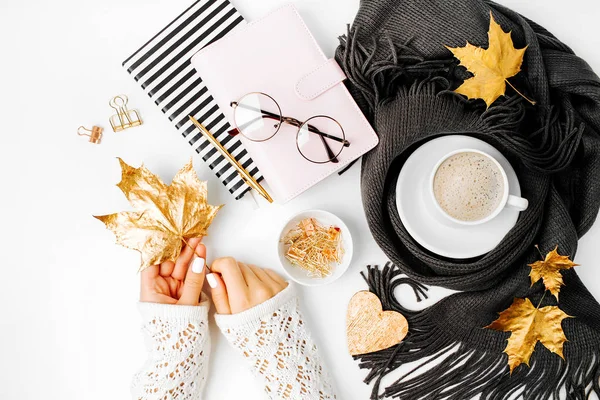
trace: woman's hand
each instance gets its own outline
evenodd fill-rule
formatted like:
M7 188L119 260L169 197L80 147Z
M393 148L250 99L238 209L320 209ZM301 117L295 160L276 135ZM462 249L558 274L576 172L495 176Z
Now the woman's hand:
M205 273L206 247L200 243L201 239L189 239L188 244L182 250L176 262L166 261L159 265L155 265L145 269L141 273L141 281L140 302L146 302L197 306L199 304Z
M236 314L245 311L270 299L287 287L288 283L273 271L238 262L233 258L228 257L215 260L211 266L212 273L207 275L207 281L211 289L212 298L218 314Z

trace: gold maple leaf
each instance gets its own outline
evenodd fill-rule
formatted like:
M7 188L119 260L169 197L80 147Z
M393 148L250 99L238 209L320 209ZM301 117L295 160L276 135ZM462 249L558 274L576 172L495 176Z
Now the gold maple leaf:
M523 363L529 366L529 361L538 341L552 352L564 359L563 352L563 345L567 341L562 326L563 319L571 317L556 306L548 306L540 308L535 308L529 299L516 298L510 307L499 314L498 319L485 328L501 331L511 332L507 345L504 351L508 356L508 363L511 374L516 367Z
M480 98L484 100L488 108L497 99L506 93L506 82L522 96L534 104L511 85L507 79L520 72L526 47L522 49L515 49L510 33L505 33L490 13L490 25L488 34L489 44L487 50L468 43L465 47L453 48L446 46L460 61L460 65L466 67L474 76L466 80L454 91L471 99Z
M557 253L558 245L555 249L548 253L543 261L537 261L527 266L531 267L530 275L532 287L538 280L542 279L545 287L558 301L558 296L560 291L560 287L564 285L561 270L566 270L578 265L569 259L569 256L562 256Z
M171 185L166 185L155 175L142 165L139 169L132 167L119 158L122 171L121 181L117 185L125 195L135 211L118 213L94 217L101 221L115 234L117 243L125 247L139 251L141 255L140 271L148 267L168 260L175 261L180 253L183 241L187 239L206 236L208 228L222 205L217 207L207 204L207 185L198 178L191 161L180 170L173 179Z

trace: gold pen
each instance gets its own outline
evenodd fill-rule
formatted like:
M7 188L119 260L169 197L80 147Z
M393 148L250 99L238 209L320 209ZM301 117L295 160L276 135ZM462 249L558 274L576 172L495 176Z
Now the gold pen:
M221 144L208 130L193 117L189 116L191 121L200 131L207 140L224 156L237 171L240 176L250 187L254 189L270 203L273 203L273 200L269 194L252 176Z

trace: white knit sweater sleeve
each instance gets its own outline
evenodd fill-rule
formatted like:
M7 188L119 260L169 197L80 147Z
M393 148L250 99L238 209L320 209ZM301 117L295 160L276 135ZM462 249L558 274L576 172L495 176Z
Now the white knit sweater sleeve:
M287 288L268 301L241 313L233 315L216 315L216 322L228 340L248 361L255 376L260 380L269 399L320 400L336 398L331 379L325 370L317 348L310 335L298 306L298 300L291 282Z
M134 376L131 389L133 400L159 400L167 399L190 400L199 400L205 384L210 351L210 340L208 326L208 315L209 303L207 298L203 296L202 303L198 306L189 306L146 303L139 303L139 308L143 321L143 330L149 352L149 358L143 368Z

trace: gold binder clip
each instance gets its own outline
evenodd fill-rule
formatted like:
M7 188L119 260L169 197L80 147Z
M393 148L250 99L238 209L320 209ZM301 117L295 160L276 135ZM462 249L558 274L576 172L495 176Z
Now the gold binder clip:
M109 105L118 112L110 118L110 123L114 132L118 132L129 128L142 125L142 121L137 110L130 110L127 108L128 98L124 95L119 95L110 100Z
M77 131L78 136L85 136L89 137L89 142L96 144L100 144L103 134L103 128L97 126L93 126L91 130L84 127L85 126L80 126ZM83 130L90 133L81 133L81 130Z

